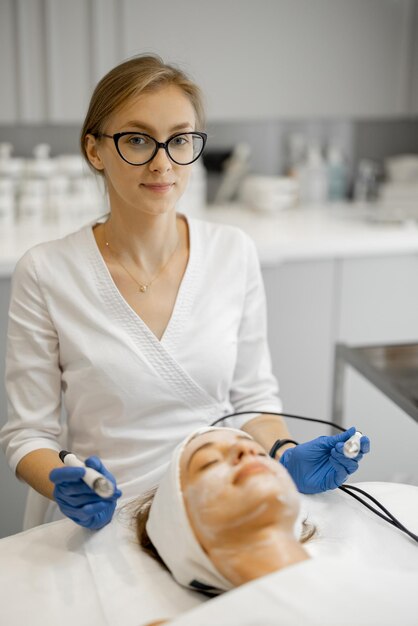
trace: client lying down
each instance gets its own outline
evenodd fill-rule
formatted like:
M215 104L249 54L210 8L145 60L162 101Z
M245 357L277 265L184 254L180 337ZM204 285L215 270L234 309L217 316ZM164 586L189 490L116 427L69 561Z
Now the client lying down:
M175 450L172 460L154 496L141 503L136 519L138 536L141 546L167 567L177 582L186 587L216 595L296 564L309 560L311 556L307 548L310 541L315 539L318 529L301 515L300 506L301 497L285 468L268 456L263 448L244 432L226 428L205 428L191 435Z
M145 527L146 505L138 515L138 530L141 545L161 558L180 585L219 593L309 557L300 542L300 528L295 528L299 510L299 499L296 487L284 467L269 457L262 447L244 432L226 428L209 428L198 431L176 449L172 461L155 494ZM304 528L304 542L313 532L312 528Z

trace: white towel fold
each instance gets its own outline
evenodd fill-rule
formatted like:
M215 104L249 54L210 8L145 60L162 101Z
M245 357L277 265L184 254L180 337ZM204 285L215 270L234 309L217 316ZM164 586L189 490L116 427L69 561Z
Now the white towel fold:
M176 580L183 586L216 594L233 588L233 585L220 574L203 550L196 538L188 518L184 503L180 480L180 461L182 453L189 441L198 435L215 430L228 430L241 434L246 434L241 430L219 427L206 427L195 431L178 445L173 454L169 467L160 482L153 501L146 527L147 533L162 559L169 569Z

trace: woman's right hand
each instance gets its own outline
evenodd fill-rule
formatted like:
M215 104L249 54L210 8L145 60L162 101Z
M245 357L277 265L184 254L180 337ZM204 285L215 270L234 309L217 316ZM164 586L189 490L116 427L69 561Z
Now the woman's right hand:
M116 488L116 481L113 475L107 470L98 457L91 456L85 462L86 466L94 469L102 474L115 485L114 494L109 498L104 498L96 494L82 479L86 470L81 467L65 467L53 469L48 476L55 486L53 495L62 513L81 526L94 530L100 529L111 521L116 507L116 501L122 495L120 490Z

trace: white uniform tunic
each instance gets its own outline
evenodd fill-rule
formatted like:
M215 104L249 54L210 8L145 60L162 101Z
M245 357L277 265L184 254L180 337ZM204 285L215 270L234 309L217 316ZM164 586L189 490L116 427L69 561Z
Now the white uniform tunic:
M266 313L264 289L255 247L250 238L237 228L188 219L190 247L189 259L171 318L161 340L157 338L124 299L114 283L95 241L91 224L62 239L38 245L26 253L18 263L13 279L9 319L6 379L10 419L1 432L1 442L13 472L23 456L39 448L61 449L65 447L83 459L92 454L98 455L116 478L125 500L137 496L157 483L177 443L195 428L209 424L219 416L235 411L281 411L277 382L273 376L266 338ZM229 420L229 425L240 427L255 414ZM66 418L60 419L62 397Z

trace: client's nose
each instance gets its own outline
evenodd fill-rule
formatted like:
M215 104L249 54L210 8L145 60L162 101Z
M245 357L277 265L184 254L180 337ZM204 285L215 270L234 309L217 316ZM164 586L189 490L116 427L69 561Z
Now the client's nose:
M250 440L239 440L232 446L231 451L233 463L235 464L241 461L244 456L256 456L258 453L258 448L256 443Z

